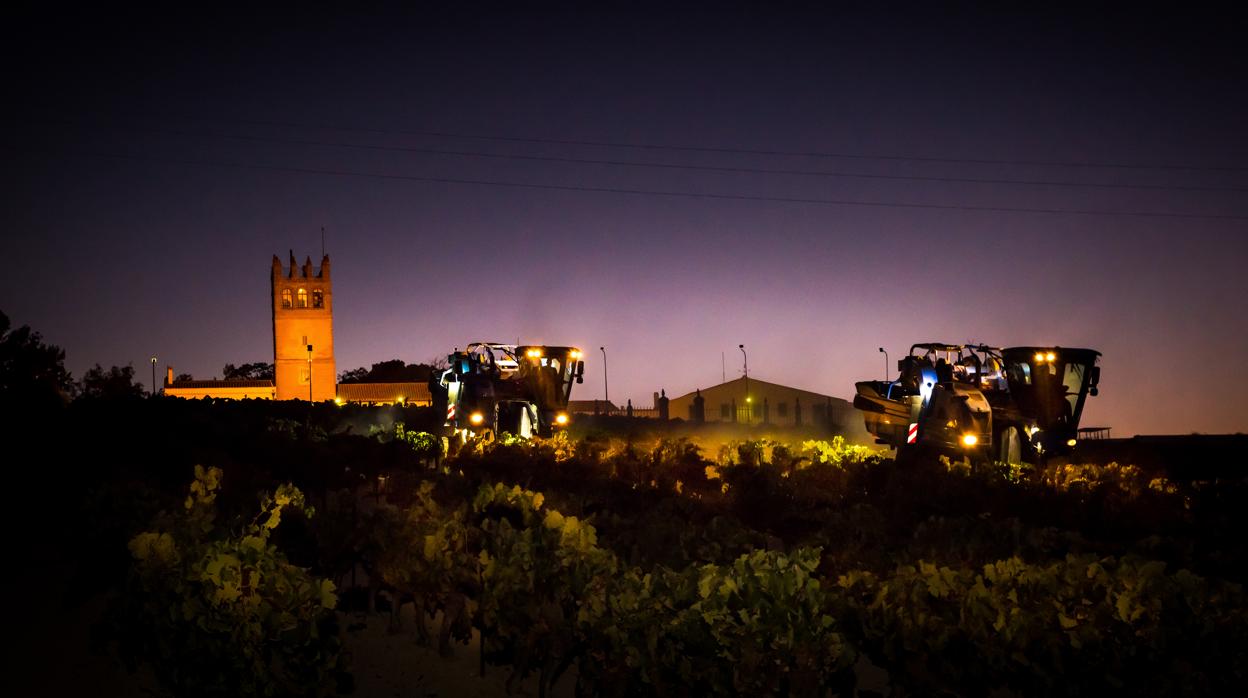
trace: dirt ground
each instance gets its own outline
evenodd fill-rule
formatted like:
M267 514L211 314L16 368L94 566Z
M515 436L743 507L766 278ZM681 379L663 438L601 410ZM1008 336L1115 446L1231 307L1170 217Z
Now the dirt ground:
M412 606L403 607L402 630L396 634L389 630L388 618L384 613L368 617L360 613L340 613L356 685L355 696L362 698L451 698L478 696L489 698L506 696L505 684L510 672L510 668L486 666L483 678L479 671L479 635L474 631L470 644L455 644L453 657L443 659L434 647L420 645L417 640ZM552 698L572 697L575 680L574 670L570 670L554 687ZM519 692L512 695L537 696L537 681L531 676L520 685ZM428 626L435 629L440 619L435 618Z
M505 685L510 668L486 666L484 678L479 673L479 636L475 631L468 645L456 645L454 657L442 658L433 647L422 646L417 642L412 608L406 604L403 608L402 630L396 634L388 630L388 618L383 614L368 617L358 613L340 614L351 654L356 686L355 696L362 698L454 698L479 696L489 698L507 696ZM859 681L859 690L886 695L889 689L888 674L861 657L855 668ZM574 695L575 671L573 667L554 687L551 698L570 698ZM531 675L514 695L531 697L537 695L536 680ZM436 629L437 618L429 626Z

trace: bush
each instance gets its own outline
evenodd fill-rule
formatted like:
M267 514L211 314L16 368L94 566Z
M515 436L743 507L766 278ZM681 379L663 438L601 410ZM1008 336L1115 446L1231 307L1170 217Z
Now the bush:
M312 513L299 490L286 485L263 499L259 515L237 533L216 525L215 499L221 483L221 470L197 467L183 511L132 538L128 547L135 561L117 618L120 650L132 668L142 663L151 668L163 693L174 696L326 695L350 687L335 616L336 597L334 585L290 564L268 539L286 512Z

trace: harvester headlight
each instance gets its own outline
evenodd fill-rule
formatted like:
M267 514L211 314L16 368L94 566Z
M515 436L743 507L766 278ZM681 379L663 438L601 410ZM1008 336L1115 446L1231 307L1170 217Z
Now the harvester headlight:
M1041 363L1045 361L1045 353L1036 353L1034 358L1037 363Z
M341 406L344 404L344 400L340 397L336 397L334 400L334 403L339 406Z
M473 412L469 417L469 422L473 425L479 425L483 423L484 419L484 415L480 412Z
M554 420L557 425L563 426L567 424L569 420L568 414L560 412L556 415Z
M533 348L526 351L526 355L528 358L537 359L542 357L542 351L539 349Z
M961 437L962 444L966 447L974 447L978 442L978 437L973 434L966 434Z
M570 357L574 360L580 359L583 353L578 349L572 349L570 352Z
M1045 357L1045 361L1051 362L1055 361L1056 357L1055 353L1053 352L1048 352Z
M1068 447L1072 447L1076 446L1077 442L1077 440L1073 438L1068 440L1067 440L1066 444Z

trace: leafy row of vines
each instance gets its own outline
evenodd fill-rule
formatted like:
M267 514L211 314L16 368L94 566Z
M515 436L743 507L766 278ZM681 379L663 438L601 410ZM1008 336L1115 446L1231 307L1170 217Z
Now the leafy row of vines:
M348 663L336 625L334 581L361 564L397 599L415 600L421 625L441 611L436 640L445 651L479 631L487 660L511 668L512 682L531 674L543 695L560 680L574 681L580 695L849 695L861 656L886 670L897 692L984 695L1003 688L1022 695L1218 693L1245 681L1248 622L1239 585L1187 569L1184 554L1148 548L1149 534L1126 554L1114 538L1199 524L1201 486L1184 486L1117 466L1065 466L1030 472L1006 465L975 469L946 461L899 474L889 460L839 441L790 444L753 441L725 444L712 459L686 440L663 440L647 447L611 439L476 443L447 455L427 435L400 430L396 438L418 454L411 467L386 473L384 486L345 489L315 513L298 490L284 484L262 499L254 520L223 526L211 511L221 472L199 469L183 511L165 514L131 541L132 571L120 624L126 656L154 667L161 686L174 695L314 695L346 690ZM311 554L273 537L287 512L310 539ZM1087 523L1107 510L1116 518L1099 529ZM291 563L285 548L323 576ZM1006 518L995 497L1021 513Z

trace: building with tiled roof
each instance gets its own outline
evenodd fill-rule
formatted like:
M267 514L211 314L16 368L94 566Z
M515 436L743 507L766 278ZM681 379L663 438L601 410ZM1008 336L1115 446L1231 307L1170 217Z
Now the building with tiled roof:
M319 402L334 400L338 391L333 338L333 299L329 256L324 254L319 268L314 267L309 256L300 267L291 251L288 266L274 255L271 266L271 307L274 353L274 380L195 380L175 381L170 367L163 391L166 396L194 399L198 398L307 400Z
M386 405L398 403L410 405L425 406L432 405L432 396L427 384L412 382L400 382L396 383L342 383L337 386L337 402L344 403L379 405Z
M197 399L206 397L228 399L275 399L276 388L273 380L174 380L173 367L168 367L163 392L166 396Z

